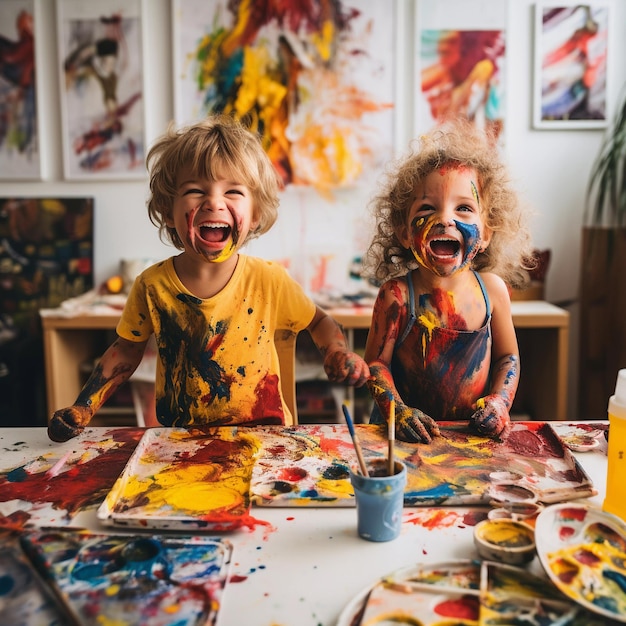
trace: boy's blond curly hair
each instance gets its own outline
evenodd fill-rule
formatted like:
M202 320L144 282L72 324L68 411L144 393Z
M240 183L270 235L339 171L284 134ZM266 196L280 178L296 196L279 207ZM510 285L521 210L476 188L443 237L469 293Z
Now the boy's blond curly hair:
M281 181L268 156L262 147L259 137L229 115L217 114L195 124L177 129L171 123L165 134L157 140L148 153L146 161L150 174L150 197L147 204L149 217L153 224L158 227L161 240L170 242L178 249L183 250L184 246L175 229L168 227L165 220L170 215L177 192L178 177L181 171L189 168L198 178L212 181L227 177L245 184L252 192L254 203L254 218L259 220L258 226L250 232L241 245L269 230L276 221Z
M497 147L485 134L466 121L456 120L440 127L410 143L408 155L392 163L386 172L381 191L370 203L376 222L375 234L364 259L364 273L380 283L394 277L400 276L417 267L412 251L402 246L397 235L406 224L417 186L432 172L448 164L459 164L475 169L485 225L493 232L490 244L486 250L475 257L471 266L478 271L491 271L502 277L511 287L520 288L529 283L527 270L533 267L533 250L527 225L528 211L523 209L511 185L506 167L500 160Z

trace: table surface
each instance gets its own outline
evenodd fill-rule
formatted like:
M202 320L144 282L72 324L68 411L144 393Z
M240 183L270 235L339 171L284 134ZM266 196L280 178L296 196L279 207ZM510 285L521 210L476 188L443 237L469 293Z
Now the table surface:
M400 538L390 542L374 543L360 539L356 532L356 509L349 507L327 508L283 508L253 507L252 513L256 523L249 528L222 535L229 538L234 547L229 581L224 590L217 626L238 626L243 623L252 626L330 626L335 624L346 606L361 592L383 576L397 569L419 563L434 563L456 559L473 559L477 557L473 543L473 525L487 509L483 507L405 507ZM56 464L65 456L81 450L84 441L107 440L111 427L87 429L80 437L62 444L51 443L44 428L0 428L0 477L4 483L27 463ZM607 422L552 422L553 429L567 441L568 435L593 428L600 445L592 451L573 453L593 483L599 494L581 501L601 508L605 492L607 463L606 444L602 431ZM71 526L106 532L115 532L111 528L102 526L96 516L96 506L69 516L55 510L45 525ZM0 501L0 521L21 518L37 524L37 511L33 503L23 499L8 499L6 489ZM529 567L533 573L544 575L537 557Z

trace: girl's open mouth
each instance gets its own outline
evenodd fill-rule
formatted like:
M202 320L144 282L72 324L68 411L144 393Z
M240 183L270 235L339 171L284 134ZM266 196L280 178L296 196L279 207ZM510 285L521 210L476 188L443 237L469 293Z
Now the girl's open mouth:
M442 257L442 256L455 257L460 251L461 246L459 242L453 239L433 239L429 244L429 248L434 255Z

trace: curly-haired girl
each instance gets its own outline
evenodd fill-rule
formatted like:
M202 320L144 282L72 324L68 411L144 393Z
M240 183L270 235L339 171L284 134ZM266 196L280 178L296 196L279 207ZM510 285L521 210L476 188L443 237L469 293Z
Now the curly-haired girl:
M376 402L371 419L375 422L388 417L393 400L397 436L403 440L429 442L439 431L436 421L469 419L479 432L493 436L505 436L510 424L509 412L517 389L519 377L519 351L511 314L509 287L521 287L527 280L526 269L532 268L532 250L525 212L510 184L508 173L495 147L484 134L465 122L458 121L439 127L412 144L408 155L396 163L395 171L389 171L385 185L373 202L377 228L365 260L366 272L382 284L376 300L364 357L371 371L370 389Z

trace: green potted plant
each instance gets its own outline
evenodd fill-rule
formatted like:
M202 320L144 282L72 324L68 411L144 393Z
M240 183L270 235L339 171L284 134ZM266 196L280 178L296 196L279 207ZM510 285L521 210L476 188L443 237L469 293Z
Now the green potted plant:
M606 419L608 397L613 394L618 370L626 366L626 90L611 125L607 128L599 151L591 170L587 190L585 221L583 229L581 263L580 320L579 417Z

